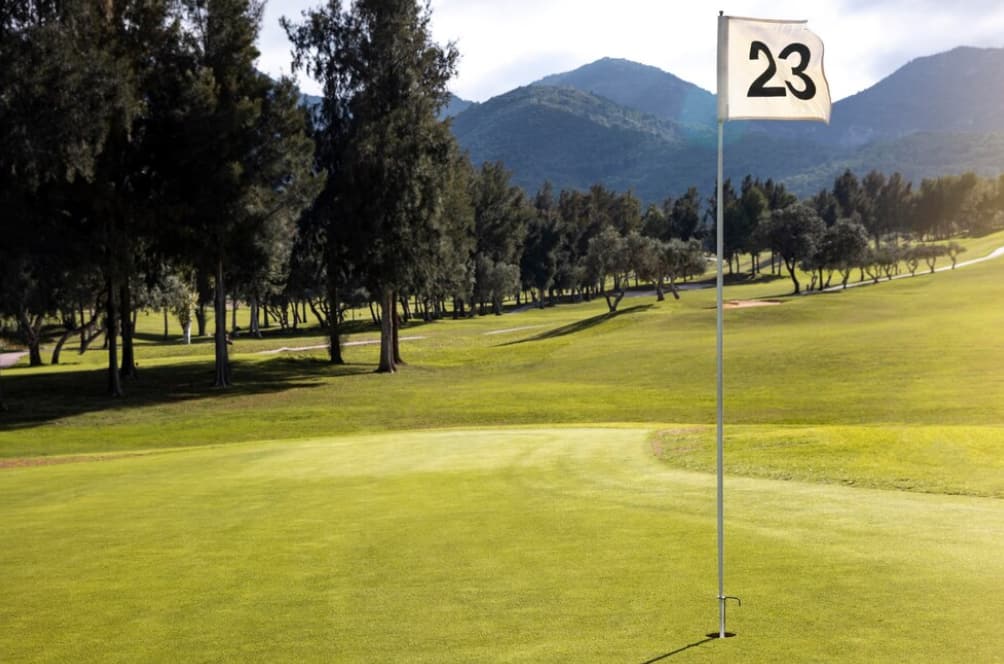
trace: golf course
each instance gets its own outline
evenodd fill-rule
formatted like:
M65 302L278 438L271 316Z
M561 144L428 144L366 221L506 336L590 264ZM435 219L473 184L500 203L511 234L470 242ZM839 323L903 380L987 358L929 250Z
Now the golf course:
M376 374L379 330L364 311L353 311L342 366L328 364L324 332L316 327L233 340L233 388L213 390L213 343L208 336L183 345L175 323L165 341L159 312L138 314L138 378L124 382L125 398L105 397L106 356L96 347L81 356L68 343L61 365L29 368L25 361L0 373L4 410L0 417L0 662L604 662L638 664L696 662L1004 662L1004 257L950 270L840 291L793 297L785 277L729 282L725 317L725 591L743 601L728 603L729 639L710 639L718 627L715 466L715 289L684 290L679 301L634 292L611 314L602 300L454 320L411 321L401 329L403 365L395 375ZM985 256L1004 245L1004 232L965 241L968 259Z

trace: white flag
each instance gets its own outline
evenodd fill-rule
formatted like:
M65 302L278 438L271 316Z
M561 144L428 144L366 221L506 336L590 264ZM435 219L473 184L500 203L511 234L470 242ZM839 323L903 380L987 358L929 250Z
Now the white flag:
M823 68L823 45L821 39L807 28L805 21L780 21L720 16L718 27L718 117L720 121L740 119L797 120L818 120L829 123L831 104L829 91Z

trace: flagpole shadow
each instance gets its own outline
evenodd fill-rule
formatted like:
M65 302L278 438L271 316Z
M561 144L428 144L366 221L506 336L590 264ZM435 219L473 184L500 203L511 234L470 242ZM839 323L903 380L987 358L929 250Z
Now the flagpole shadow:
M653 664L667 659L691 649L715 640L714 638L709 637L696 642L691 643L677 649L644 661L640 664Z

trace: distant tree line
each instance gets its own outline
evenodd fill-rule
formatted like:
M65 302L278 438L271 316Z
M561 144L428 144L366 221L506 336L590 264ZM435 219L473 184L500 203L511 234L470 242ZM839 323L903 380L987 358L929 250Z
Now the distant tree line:
M208 309L214 309L215 386L231 384L228 350L239 304L247 303L250 335L270 325L293 329L314 319L330 333L330 362L339 363L346 312L367 306L382 333L378 370L392 373L400 363L399 331L404 320L501 314L506 300L539 307L601 296L614 312L633 283L678 298L680 282L705 273L717 202L692 189L647 207L631 192L614 192L598 184L585 191L558 191L545 182L532 197L514 185L502 163L471 164L439 116L458 57L455 47L431 42L428 5L410 0L329 0L295 20L281 21L294 46L293 69L307 72L324 86L321 104L306 110L292 79L271 80L254 69L262 0L28 0L0 3L0 330L17 336L38 366L43 339L54 339L52 364L72 337L82 352L101 338L108 355L108 392L121 396L124 381L137 373L133 339L137 311L156 309L164 315L164 337L174 317L186 338L207 335ZM738 187L723 182L728 269L739 274L748 255L750 274L787 269L798 293L802 274L812 275L810 289L848 280L855 269L875 280L901 269L932 269L940 255L955 258L961 248L948 239L1002 227L1004 179L986 180L970 174L923 181L916 190L899 176L870 173L860 180L848 171L810 200L800 201L780 183L746 177Z
M729 182L725 182L726 255L737 271L740 253L749 253L752 275L760 272L759 254L771 251L770 269L779 271L783 264L793 282L795 294L801 292L800 272L810 275L810 289L831 287L835 274L846 287L853 269L874 281L897 274L904 268L913 273L924 263L932 272L939 257L948 257L954 266L963 246L950 238L961 235L981 235L1004 227L1004 176L986 180L971 173L924 180L916 191L898 172L889 176L872 170L862 180L849 170L836 178L832 188L822 190L806 201L799 202L788 196L778 204L774 188L747 177L742 183L741 194L735 195Z

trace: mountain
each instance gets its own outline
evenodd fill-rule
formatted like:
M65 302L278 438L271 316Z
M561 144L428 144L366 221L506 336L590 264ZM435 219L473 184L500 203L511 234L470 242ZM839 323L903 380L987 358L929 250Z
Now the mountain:
M695 185L706 191L713 185L715 152L715 99L712 94L656 68L627 61L606 58L563 74L556 74L463 111L454 119L454 133L475 162L501 159L514 173L514 180L532 193L547 178L558 187L584 188L599 182L616 189L632 188L645 201L657 201ZM799 194L806 195L828 186L847 167L862 175L870 170L898 171L918 183L920 179L972 170L983 175L996 175L1004 171L1004 50L961 47L944 53L915 59L867 90L835 103L830 124L787 122L731 122L726 125L726 176L737 180L748 173L782 180Z
M913 60L870 88L835 103L830 126L813 123L752 123L757 131L806 139L832 146L855 148L877 141L887 141L922 132L945 133L1004 133L1004 115L1000 111L1004 98L1004 49L960 47L950 51Z
M622 106L638 110L660 119L683 125L704 128L714 127L716 121L717 103L714 95L701 88L657 68L622 59L605 58L569 72L551 75L537 81L534 85L570 87L606 98Z
M469 101L450 93L448 99L447 103L440 111L440 119L444 119L448 117L455 117L476 103Z
M598 181L616 189L634 188L655 196L662 187L655 178L661 173L677 170L678 165L670 157L688 146L686 132L678 125L616 104L608 99L572 88L533 85L517 89L470 108L454 118L452 127L461 145L469 152L473 163L501 160L514 174L514 181L528 191L535 191L547 178L558 188L587 188Z

